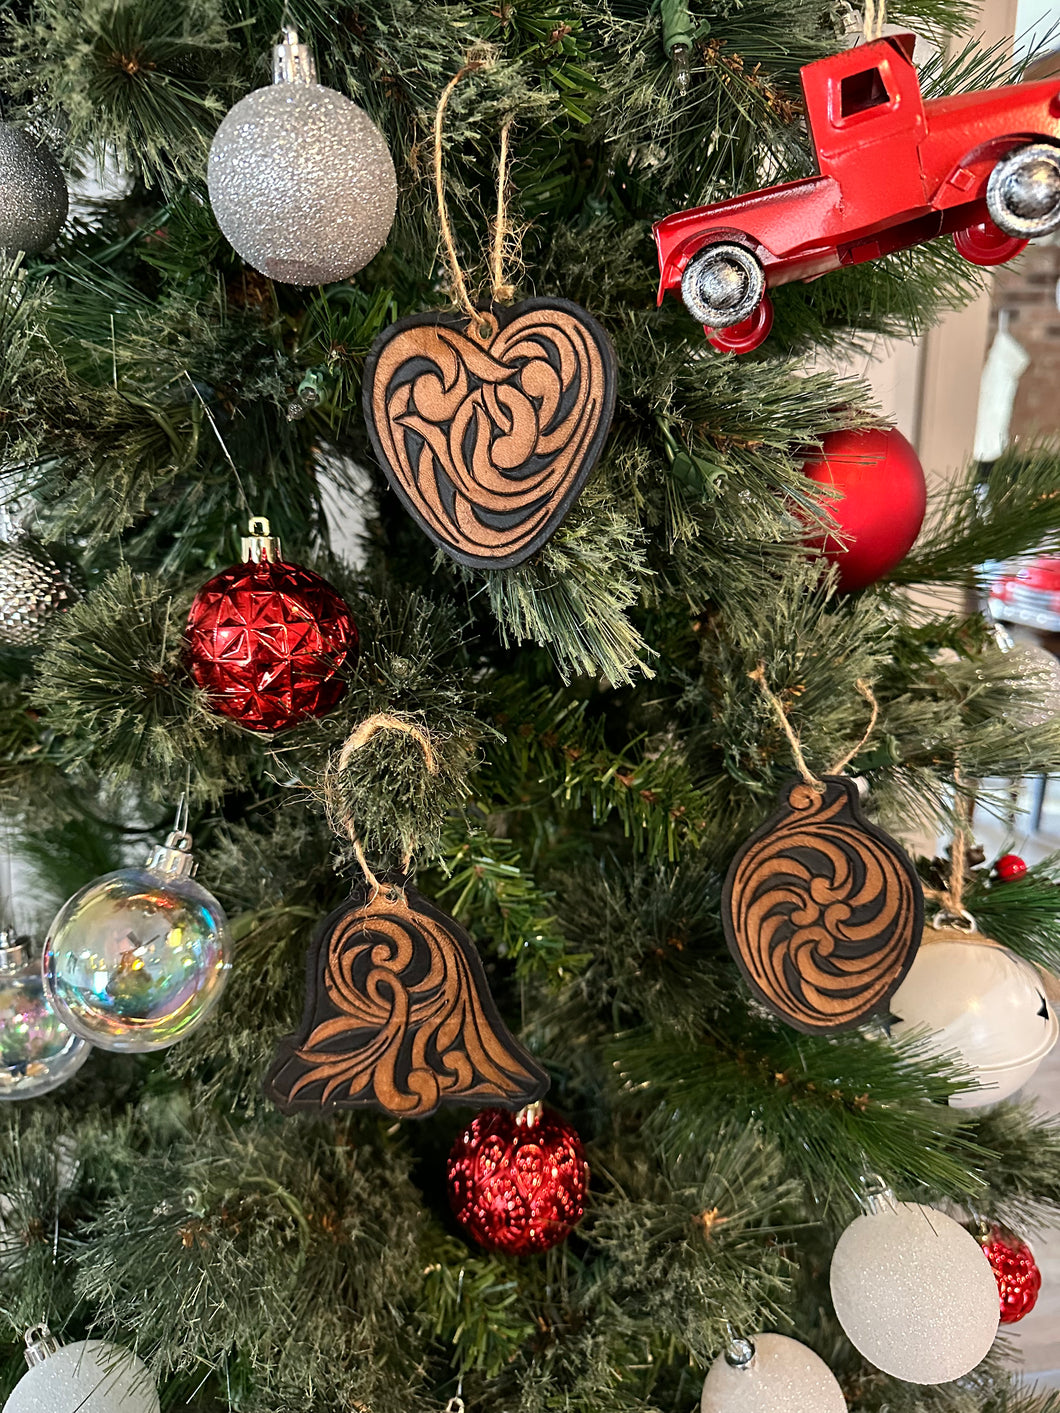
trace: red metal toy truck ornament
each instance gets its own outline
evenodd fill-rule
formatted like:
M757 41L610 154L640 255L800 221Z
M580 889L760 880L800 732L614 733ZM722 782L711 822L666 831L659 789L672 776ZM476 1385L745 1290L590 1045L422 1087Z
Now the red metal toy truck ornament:
M914 36L900 33L806 65L801 72L806 112L821 174L667 217L654 226L660 265L659 303L668 291L678 292L714 347L739 354L754 349L767 337L774 317L766 288L806 280L952 232L960 254L977 265L1000 265L1022 251L1028 239L1060 229L1060 82L1057 78L924 102L912 58Z

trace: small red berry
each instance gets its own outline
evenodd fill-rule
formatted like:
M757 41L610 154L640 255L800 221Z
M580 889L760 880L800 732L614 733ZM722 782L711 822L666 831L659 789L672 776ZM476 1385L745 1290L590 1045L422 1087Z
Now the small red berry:
M996 862L994 868L997 878L1001 881L1007 882L1023 877L1027 872L1027 864L1019 855L1009 853L999 858Z

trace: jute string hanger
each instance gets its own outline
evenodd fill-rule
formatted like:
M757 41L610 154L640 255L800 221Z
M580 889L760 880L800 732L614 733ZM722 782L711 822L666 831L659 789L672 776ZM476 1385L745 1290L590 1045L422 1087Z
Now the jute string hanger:
M478 308L471 297L467 280L459 260L445 193L443 150L444 116L453 93L462 80L471 74L488 67L488 60L472 58L451 79L440 96L435 115L433 131L434 137L433 170L443 249L450 274L455 301L468 317L470 333L487 343L497 332L498 324L492 313ZM506 243L512 233L507 210L508 168L512 120L508 119L501 128L499 147L496 214L494 219L489 259L491 303L509 303L514 295L514 287L503 278Z
M356 859L373 899L383 890L384 886L369 865L355 822L341 802L338 784L354 753L364 747L379 731L391 731L405 734L414 740L422 752L427 769L432 776L438 775L439 766L428 731L416 723L390 713L378 713L362 721L345 741L334 768L329 764L325 780L325 798L330 822L336 831L344 833L350 842ZM411 869L415 845L413 840L402 859L402 873L407 875Z
M797 734L792 726L782 701L768 686L764 663L760 663L748 676L756 684L773 710L788 740L797 769L804 782L820 794L825 791L825 783L810 771ZM873 734L878 720L879 706L870 686L866 679L860 678L855 681L856 689L870 707L870 718L865 731L855 746L833 764L824 774L832 776L841 775L846 768L867 745Z

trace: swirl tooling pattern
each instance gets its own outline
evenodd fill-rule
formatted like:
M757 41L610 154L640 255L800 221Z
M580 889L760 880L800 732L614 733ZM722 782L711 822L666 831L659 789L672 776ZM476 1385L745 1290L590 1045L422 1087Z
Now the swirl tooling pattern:
M485 338L470 330L463 315L420 314L398 321L376 341L365 369L364 411L375 453L395 492L423 531L458 562L475 567L506 567L524 561L551 537L580 491L607 438L615 402L615 358L607 333L586 311L568 301L536 299L482 317L497 328Z
M505 1027L491 998L480 959L464 929L410 886L394 900L385 889L368 902L351 901L326 918L309 952L306 1009L300 1034L282 1041L266 1082L266 1091L284 1112L375 1107L397 1117L424 1117L445 1103L489 1103L517 1109L540 1098L549 1087L545 1073Z
M730 947L757 998L789 1024L808 1033L826 1033L851 1028L885 1005L913 962L923 929L923 895L913 865L897 843L861 815L854 783L842 777L825 777L823 794L801 781L791 781L782 793L782 809L747 841L732 863L723 893L723 924Z

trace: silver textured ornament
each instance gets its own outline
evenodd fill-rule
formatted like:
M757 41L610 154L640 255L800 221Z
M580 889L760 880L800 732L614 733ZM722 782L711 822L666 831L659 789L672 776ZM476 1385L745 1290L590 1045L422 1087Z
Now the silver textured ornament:
M65 222L68 210L68 190L61 168L49 148L23 129L0 123L0 249L15 252L35 253L45 249L55 241Z
M69 563L58 563L45 548L28 537L0 543L0 644L15 646L31 646L42 640L56 614L67 610L82 597L78 585L78 570Z
M51 1333L45 1324L27 1331L25 1355L28 1369L4 1405L3 1413L86 1413L159 1413L159 1400L154 1382L146 1366L130 1351L101 1340L80 1341L63 1346Z
M236 251L251 266L276 281L304 285L342 280L362 269L384 244L393 222L398 195L392 158L380 131L364 111L340 93L316 83L312 58L293 30L276 52L275 85L254 91L236 104L223 120L211 146L208 168L209 196L219 226Z

